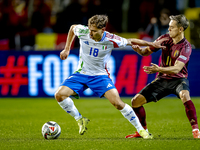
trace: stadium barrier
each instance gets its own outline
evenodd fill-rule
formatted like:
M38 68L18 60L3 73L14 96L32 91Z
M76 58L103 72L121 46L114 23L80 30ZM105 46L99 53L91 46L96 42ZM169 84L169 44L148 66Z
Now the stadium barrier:
M53 97L56 90L64 79L68 77L76 70L78 63L78 56L79 52L78 49L72 49L67 60L61 60L59 57L60 51L27 51L29 52L21 51L0 51L0 97ZM119 92L121 96L133 96L137 93L147 84L154 80L156 74L152 74L148 75L143 70L143 66L150 65L151 62L159 64L161 51L154 53L150 56L144 57L140 56L131 50L113 50L111 58L109 65L111 65L110 76ZM200 54L200 50L193 49L189 64L189 77L191 93L191 96L200 96L200 87L199 89L200 81L199 75L200 73L200 60L199 62ZM80 96L85 96L92 97L96 96L92 91L88 89Z

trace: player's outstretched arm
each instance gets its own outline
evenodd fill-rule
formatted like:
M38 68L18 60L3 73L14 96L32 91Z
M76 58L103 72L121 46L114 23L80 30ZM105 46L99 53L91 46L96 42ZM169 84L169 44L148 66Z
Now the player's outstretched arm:
M170 38L164 38L160 40L154 42L150 42L143 40L131 38L132 39L127 39L128 43L126 44L132 46L132 45L147 46L154 47L155 48L159 48L157 49L162 48L166 48L166 47L161 45L162 43L163 42L169 39Z
M60 56L61 59L64 60L68 57L70 51L71 45L75 37L74 30L74 29L76 25L72 25L69 30L66 43L64 50L61 51Z
M145 41L143 40L132 38L131 39L127 39L128 43L126 44L132 46L133 45L146 46L152 46L152 42Z

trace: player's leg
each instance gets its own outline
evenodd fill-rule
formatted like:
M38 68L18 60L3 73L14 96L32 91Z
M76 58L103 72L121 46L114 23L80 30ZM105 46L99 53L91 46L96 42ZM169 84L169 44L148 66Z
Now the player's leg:
M146 122L146 114L145 110L143 106L143 104L147 103L146 99L143 95L139 94L137 94L132 98L131 103L132 101L132 108L137 116L141 124L145 130L147 130L148 133ZM134 134L127 135L126 138L139 138L141 137L139 133L138 132L137 130Z
M134 110L140 121L144 129L147 129L146 120L146 114L145 110L143 106L146 102L147 104L147 101L145 97L141 94L136 94L132 99L131 101L133 110Z
M143 106L145 104L153 101L155 102L159 100L169 94L166 90L165 90L167 86L163 84L164 81L159 79L155 79L152 83L149 84L145 87L137 94L133 97L131 103L132 101L132 107L139 119L141 124L146 131L148 132L146 120L146 114L145 110ZM127 135L126 138L130 138L141 137L138 132L136 132L133 134ZM160 90L157 90L158 89Z
M84 75L83 77L79 77L82 75L78 74L74 74L71 76L62 83L62 86L59 87L55 94L55 97L62 109L64 110L73 117L77 121L79 128L79 134L83 135L86 131L87 129L86 127L88 123L90 120L84 117L80 114L73 101L69 96L73 95L74 96L78 96L80 92L86 88L82 82L83 81L87 81L84 79Z
M127 104L126 104L120 99L119 94L114 85L111 79L106 75L99 75L101 76L96 76L90 77L89 81L87 84L88 87L95 93L100 97L104 97L103 96L107 98L115 108L117 108L130 123L135 126L136 129L140 132L141 132L143 138L147 139L152 138L143 128L140 123L137 117L131 107Z
M189 85L189 81L186 79L180 79L172 82L172 83L176 84L175 89L175 93L182 101L185 107L185 111L188 119L191 125L193 132L194 139L195 138L200 138L200 136L198 124L197 120L196 111L195 107L192 101L191 101Z
M125 107L125 103L120 99L118 92L114 87L113 89L111 89L106 92L105 91L104 97L106 97L116 109L121 110Z
M60 86L56 92L55 94L55 98L60 106L62 106L60 107L64 110L73 117L74 117L76 121L82 118L81 114L79 112L74 104L73 100L68 96L75 95L75 92L73 90L66 86Z
M194 105L192 101L191 100L190 95L188 90L184 90L180 91L179 95L185 107L186 114L189 121L193 130L192 131L194 138L200 138L200 134L197 120L196 110Z
M111 89L106 92L105 92L104 96L110 101L113 106L119 110L120 110L120 111L125 118L133 125L144 139L152 139L153 137L146 132L140 123L138 118L134 111L133 110L129 105L124 103L120 98L118 92L114 87L113 89Z

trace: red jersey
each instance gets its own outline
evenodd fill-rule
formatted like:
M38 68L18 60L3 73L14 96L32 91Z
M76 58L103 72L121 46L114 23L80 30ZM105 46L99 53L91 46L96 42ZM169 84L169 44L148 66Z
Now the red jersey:
M156 40L159 40L167 37L170 39L167 41L165 41L161 44L164 46L166 46L166 49L162 49L161 63L160 65L161 67L165 67L174 66L176 60L183 62L185 64L181 71L179 73L175 74L171 74L159 73L158 76L160 78L170 79L179 78L187 78L188 76L188 72L187 68L192 50L191 44L188 42L186 38L184 38L176 44L174 44L172 38L168 35L170 34L166 34L161 36ZM159 50L160 49L154 49L151 51L155 52Z

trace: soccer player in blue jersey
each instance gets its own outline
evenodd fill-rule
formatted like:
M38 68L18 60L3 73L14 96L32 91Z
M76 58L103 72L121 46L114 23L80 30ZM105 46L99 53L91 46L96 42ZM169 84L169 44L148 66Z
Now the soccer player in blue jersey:
M60 58L63 60L67 59L70 52L70 46L76 35L79 39L80 44L79 59L79 64L76 72L66 79L61 85L55 93L55 97L59 105L77 121L79 128L79 134L83 135L87 128L86 127L89 121L89 119L81 115L70 97L70 96L79 97L79 93L84 91L85 89L89 88L100 97L104 97L108 99L114 107L118 109L122 114L137 130L144 139L151 139L153 136L149 135L139 122L138 118L131 107L123 102L120 98L118 92L115 87L113 83L109 77L109 70L108 61L109 61L112 49L118 47L125 47L126 45L130 45L137 44L143 46L152 46L156 48L160 48L164 47L160 45L161 41L153 43L137 39L126 39L110 33L105 30L108 20L107 16L103 15L95 15L88 20L88 26L78 25L72 25L69 31L67 39L65 48L60 54Z
M146 118L146 114L143 105L152 101L156 102L166 96L170 94L174 94L181 99L185 107L186 114L188 118L192 128L192 133L194 138L200 138L200 134L197 119L195 107L192 101L191 101L188 77L188 72L187 68L192 50L191 44L187 40L184 36L184 32L189 25L189 21L187 19L184 15L177 15L175 16L170 16L169 30L169 34L161 35L157 40L168 37L170 39L162 43L163 46L166 46L166 48L162 49L161 62L160 66L152 63L151 66L144 66L144 71L149 74L156 73L158 72L157 78L152 82L145 87L137 94L133 97L132 102L132 107L139 119L144 129L147 129ZM140 48L139 46L133 45L133 49L139 54L143 56L147 56L154 52L160 50L155 48L150 47ZM141 137L139 133L137 132L125 137L128 138Z

